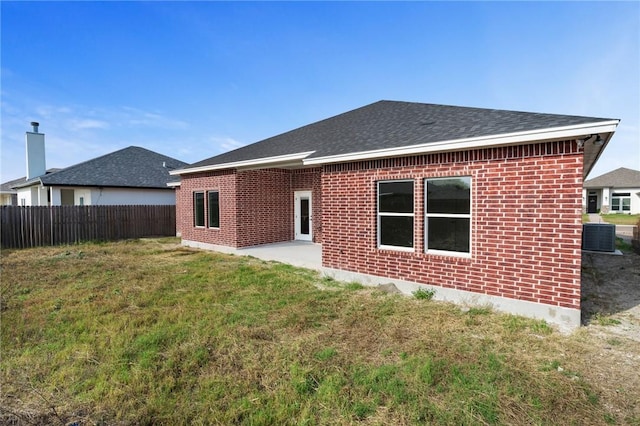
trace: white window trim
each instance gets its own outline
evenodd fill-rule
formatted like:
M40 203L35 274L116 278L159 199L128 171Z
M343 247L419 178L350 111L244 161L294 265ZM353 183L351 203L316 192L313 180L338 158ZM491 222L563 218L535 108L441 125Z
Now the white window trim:
M464 258L472 258L473 244L473 224L472 220L473 206L473 177L469 175L462 176L445 176L441 177L425 178L423 183L424 187L424 223L423 227L424 237L424 249L426 254L449 256ZM456 178L469 178L470 180L469 213L461 214L439 213L427 213L427 207L428 196L427 194L428 188L427 181L434 180L454 179ZM469 252L461 252L444 250L430 249L428 247L428 217L449 217L454 218L469 219Z
M611 195L611 211L616 212L624 213L625 212L630 212L631 208L631 194L627 195L622 195L614 193L612 194ZM614 199L618 200L618 209L614 209L613 202ZM628 201L629 205L628 206L629 208L625 210L624 207L624 200L626 199L630 201Z
M389 180L376 181L376 199L377 243L377 249L407 252L415 252L415 213L416 209L415 202L416 199L415 194L415 180L411 179L393 179ZM380 212L380 183L398 183L400 182L409 182L413 184L413 213L402 213ZM381 244L381 223L380 219L382 216L399 217L414 217L413 230L413 247L395 246Z

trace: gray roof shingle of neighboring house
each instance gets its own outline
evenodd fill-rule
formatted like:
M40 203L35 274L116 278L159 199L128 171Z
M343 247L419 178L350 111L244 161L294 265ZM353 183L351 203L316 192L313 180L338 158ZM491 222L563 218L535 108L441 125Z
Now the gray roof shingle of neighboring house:
M188 163L139 147L131 146L45 175L24 182L16 187L22 187L29 186L37 182L47 186L80 186L103 187L144 188L155 188L168 189L167 183L177 181L174 177L169 175L169 171L183 167Z
M588 188L640 188L640 171L622 167L584 182L583 187Z
M187 169L314 151L305 158L309 159L394 148L399 148L431 143L514 133L609 121L613 119L502 110L383 100L348 112L313 123L267 139L189 165Z
M16 191L14 188L26 182L26 176L9 181L0 184L0 192L5 193L15 193ZM47 169L47 174L56 172L63 169L55 168Z
M1 184L0 185L0 193L14 193L16 192L14 188L15 185L18 185L26 181L26 177L21 177L23 178L20 178L5 182Z

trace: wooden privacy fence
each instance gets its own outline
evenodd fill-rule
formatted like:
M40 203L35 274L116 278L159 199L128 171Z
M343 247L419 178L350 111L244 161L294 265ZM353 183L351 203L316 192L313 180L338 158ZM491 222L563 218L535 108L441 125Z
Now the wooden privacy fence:
M174 205L127 205L123 206L46 206L34 207L4 206L0 207L0 243L3 248L23 248L50 245L69 244L94 240L115 240L156 236L176 236L176 210Z

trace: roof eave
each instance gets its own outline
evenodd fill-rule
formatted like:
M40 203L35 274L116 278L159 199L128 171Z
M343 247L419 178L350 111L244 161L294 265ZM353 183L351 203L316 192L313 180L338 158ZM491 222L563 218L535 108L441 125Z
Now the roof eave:
M33 186L43 186L42 180L40 178L36 178L36 179L26 182L15 185L11 188L20 189L25 188Z
M79 183L56 183L36 181L29 184L23 184L19 186L14 187L18 189L26 188L32 186L41 186L42 188L46 188L50 187L55 188L102 188L125 189L155 190L162 190L169 189L164 186L156 185L158 186L120 185L99 184Z
M599 133L608 134L607 143L618 124L620 120L612 120L608 121L554 128L477 137L433 142L417 145L358 152L305 159L303 161L304 165L316 165L376 159L380 158L395 157L451 151L458 151L470 149L515 145L527 142L537 142L572 139ZM600 156L601 151L597 155L595 160ZM594 166L590 164L589 170ZM604 149L605 144L600 148Z
M303 152L255 159L209 165L197 167L174 170L169 172L170 175L179 175L190 174L227 169L272 168L277 167L290 167L296 165L303 165L303 160L316 151Z

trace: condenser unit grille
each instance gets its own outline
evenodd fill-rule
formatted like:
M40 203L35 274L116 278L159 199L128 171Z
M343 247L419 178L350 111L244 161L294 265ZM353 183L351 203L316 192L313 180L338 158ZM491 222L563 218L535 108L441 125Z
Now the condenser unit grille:
M592 251L615 252L615 224L583 224L582 243L582 249Z

